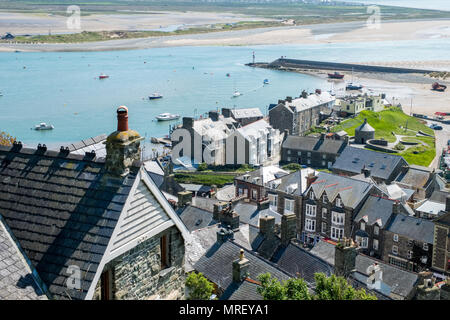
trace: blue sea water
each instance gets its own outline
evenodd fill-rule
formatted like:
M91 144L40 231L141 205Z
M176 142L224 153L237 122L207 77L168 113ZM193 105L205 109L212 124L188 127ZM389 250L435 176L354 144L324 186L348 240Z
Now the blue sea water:
M450 45L450 40L435 39L420 41L328 44L238 47L183 47L125 51L94 52L0 53L0 91L3 95L0 99L0 131L6 131L27 144L44 143L54 146L83 139L103 133L111 133L116 127L116 107L126 105L129 109L129 125L145 137L168 135L169 123L154 121L156 115L165 112L177 113L183 116L200 115L210 110L225 107L259 107L263 113L267 112L268 105L288 96L298 96L303 89L311 91L318 87L328 91L332 86L325 80L307 75L247 67L245 63L251 62L253 50L257 61L271 61L283 55L292 58L346 62L369 61L430 60L447 60ZM56 129L49 131L37 131L30 129L40 122L46 122L54 125ZM163 99L150 101L146 97L156 91L164 95ZM240 98L231 98L235 89L244 94ZM101 73L109 74L109 79L97 80ZM266 77L271 82L263 87L263 81Z

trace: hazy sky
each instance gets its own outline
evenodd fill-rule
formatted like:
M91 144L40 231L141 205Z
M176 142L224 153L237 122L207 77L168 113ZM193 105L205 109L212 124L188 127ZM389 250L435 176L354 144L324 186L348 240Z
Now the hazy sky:
M445 10L450 11L450 0L343 0L349 2L355 2L373 4L380 4L400 6L418 8L430 9Z

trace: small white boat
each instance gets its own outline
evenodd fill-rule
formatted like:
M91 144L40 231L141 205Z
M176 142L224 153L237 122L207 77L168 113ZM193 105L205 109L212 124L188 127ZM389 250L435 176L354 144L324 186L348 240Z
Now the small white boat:
M269 84L269 80L268 79L264 79L263 83L264 85Z
M163 96L160 94L156 92L151 95L149 97L150 100L159 99L161 99Z
M163 113L156 116L156 119L159 121L164 121L175 120L180 118L180 115L176 114L167 113Z
M50 130L54 129L54 126L49 124L43 123L38 124L40 125L36 125L34 129L37 130Z
M233 97L238 97L242 95L239 91L236 90L233 95Z

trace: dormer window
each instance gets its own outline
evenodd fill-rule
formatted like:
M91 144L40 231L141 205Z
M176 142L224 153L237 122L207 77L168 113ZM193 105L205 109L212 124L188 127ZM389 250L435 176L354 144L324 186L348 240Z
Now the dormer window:
M323 203L327 203L328 202L328 198L326 194L324 194L323 197Z
M342 207L341 199L340 198L336 198L336 207Z
M374 235L379 235L379 227L380 226L376 225L374 227Z
M311 191L310 194L310 198L311 200L315 200L315 196L313 191Z
M361 221L360 225L360 229L364 231L365 231L365 222L363 221Z
M424 251L428 251L429 247L428 249L428 243L423 243L423 249Z

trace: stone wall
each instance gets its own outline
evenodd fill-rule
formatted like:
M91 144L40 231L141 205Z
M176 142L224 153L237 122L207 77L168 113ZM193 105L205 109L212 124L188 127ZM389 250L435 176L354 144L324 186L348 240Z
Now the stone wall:
M184 240L181 234L177 228L174 226L139 244L134 248L121 255L109 263L108 266L112 271L113 275L113 299L134 300L159 299L168 299L172 300L184 298L184 285L185 281L184 262ZM160 254L161 256L160 237L167 234L169 243L169 253L170 267L161 270ZM93 299L99 299L100 291L100 279Z

